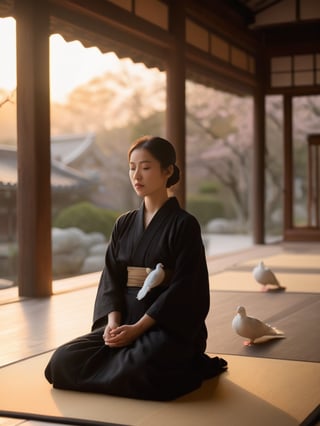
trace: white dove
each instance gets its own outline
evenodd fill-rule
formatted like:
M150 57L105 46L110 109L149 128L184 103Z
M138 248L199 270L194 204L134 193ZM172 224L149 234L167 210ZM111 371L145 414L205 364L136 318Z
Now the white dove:
M235 332L239 335L250 340L244 342L244 345L249 345L254 344L255 340L262 337L284 337L284 333L280 330L255 318L247 316L245 308L242 306L237 307L237 313L232 321L232 327Z
M163 282L165 277L164 265L162 263L158 263L155 269L150 271L146 278L142 287L139 291L137 295L137 299L139 300L143 299L150 290Z
M258 265L254 267L252 271L253 275L253 276L257 282L263 286L262 289L264 291L270 291L271 289L276 290L283 290L286 288L282 286L281 286L278 280L273 272L270 268L266 267L263 261L260 261ZM268 287L268 286L272 286L273 287Z

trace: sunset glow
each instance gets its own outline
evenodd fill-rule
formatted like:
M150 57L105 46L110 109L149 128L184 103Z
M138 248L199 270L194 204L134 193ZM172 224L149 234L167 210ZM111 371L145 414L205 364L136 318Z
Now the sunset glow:
M14 90L16 86L16 56L15 51L16 45L15 22L14 18L0 18L0 52L1 56L0 77L0 89L4 89L8 91Z
M97 47L85 48L79 41L75 41L67 43L60 35L55 34L50 37L50 88L52 101L57 102L64 102L71 91L76 87L89 81L93 78L102 74L109 70L118 69L120 61L113 52L102 54ZM15 52L16 46L15 21L13 18L0 18L0 52L1 56L0 79L0 88L10 92L16 88L16 56Z

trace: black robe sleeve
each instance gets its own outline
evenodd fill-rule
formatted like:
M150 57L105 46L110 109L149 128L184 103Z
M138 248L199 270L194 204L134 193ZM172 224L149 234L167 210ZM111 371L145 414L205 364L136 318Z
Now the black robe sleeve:
M94 307L93 324L92 329L96 328L96 324L107 317L108 313L115 311L123 312L124 306L124 288L126 283L127 275L126 266L121 264L117 259L117 243L120 237L120 230L123 228L121 224L125 221L125 216L120 216L117 221L113 229L112 233L105 257L105 266L101 275Z
M173 236L169 244L170 251L175 259L175 264L173 276L167 289L154 302L147 312L159 325L176 334L184 338L194 340L201 333L206 333L204 322L208 312L210 303L209 280L204 247L202 242L200 226L195 218L181 209L179 214L176 218L175 223L171 232Z

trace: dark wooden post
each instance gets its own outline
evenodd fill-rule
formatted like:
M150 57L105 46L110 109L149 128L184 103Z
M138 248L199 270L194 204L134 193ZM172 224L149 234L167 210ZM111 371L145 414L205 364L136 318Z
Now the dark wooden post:
M254 95L254 134L253 157L253 183L252 218L253 240L254 244L265 244L265 232L264 228L265 222L265 97L263 92L259 87Z
M286 231L293 228L293 159L292 136L292 99L291 95L284 95L284 233L286 237Z
M185 21L184 2L170 2L170 31L174 38L174 42L169 52L167 64L167 110L166 119L167 137L175 146L177 154L177 163L181 172L180 182L177 188L176 194L182 206L185 207L186 193L186 120L185 93L185 81L186 77L185 54Z
M50 152L50 104L49 81L49 16L47 0L16 0L17 36L17 119L18 149L18 193L17 197L19 254L18 279L19 296L34 297L49 296L52 292L51 226L51 192L50 175L51 171Z

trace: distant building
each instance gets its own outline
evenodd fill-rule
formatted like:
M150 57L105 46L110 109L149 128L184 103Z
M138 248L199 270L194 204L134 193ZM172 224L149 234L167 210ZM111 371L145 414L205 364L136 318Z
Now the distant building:
M52 138L51 147L51 175L52 205L53 213L63 207L81 200L91 200L96 188L99 187L101 172L105 167L105 161L104 156L100 149L95 145L95 134L89 134L58 136ZM0 242L16 241L16 203L17 181L17 153L15 147L0 145Z

